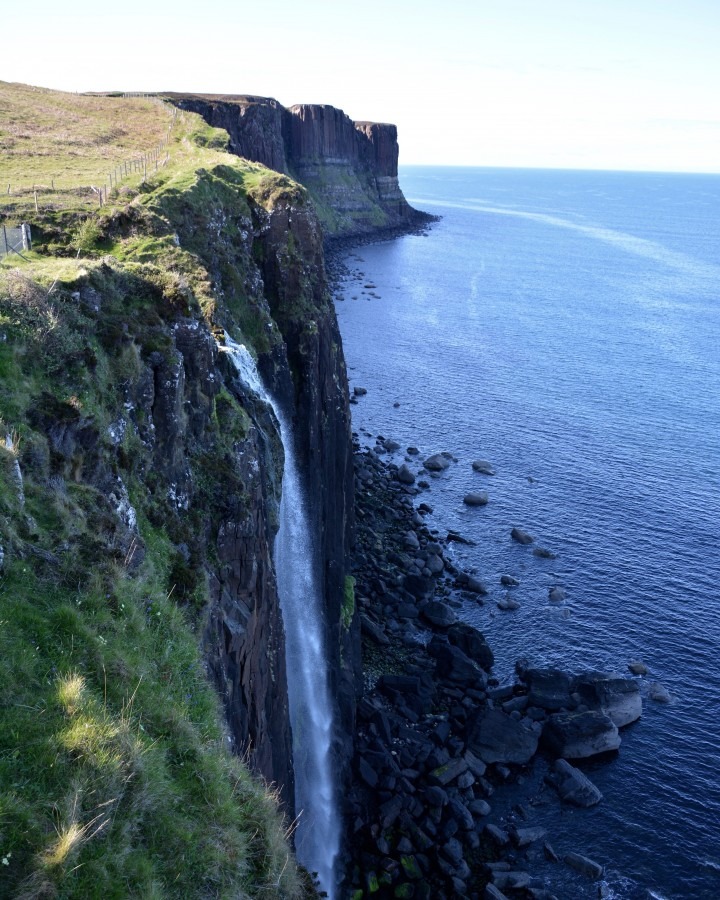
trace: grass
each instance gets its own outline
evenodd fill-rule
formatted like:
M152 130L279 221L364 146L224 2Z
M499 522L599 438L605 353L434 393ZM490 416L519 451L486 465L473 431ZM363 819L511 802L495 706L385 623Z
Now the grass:
M207 403L207 429L187 453L196 487L196 503L182 515L166 500L167 486L154 470L141 406L129 414L125 394L145 375L150 357L173 355L172 326L183 317L210 324L220 315L258 349L281 339L253 276L253 216L282 202L305 203L305 192L289 179L223 152L225 136L189 113L175 117L169 160L142 183L129 183L100 211L70 188L43 197L39 213L16 198L0 209L31 221L36 247L23 258L0 260L0 540L5 555L0 571L0 897L33 897L299 897L312 893L295 864L275 795L229 752L217 695L206 679L198 634L209 595L204 574L211 548L202 546L225 513L223 502L242 504L244 488L230 462L251 428L247 413L225 388L196 402ZM30 169L35 177L82 182L96 177L125 154L144 150L168 130L168 110L156 102L86 97L0 83L1 178ZM98 470L119 479L136 515L145 559L136 567ZM109 435L121 420L128 426L117 442ZM69 451L57 435L80 435ZM176 549L181 542L193 548L189 562Z
M88 96L67 93L0 81L0 213L5 206L13 213L18 206L28 205L34 187L40 191L40 201L44 206L84 202L88 185L105 185L110 171L121 163L139 158L165 140L173 123L173 111L154 99ZM130 185L139 183L141 176L137 173L125 179L123 183ZM6 193L10 184L11 194Z

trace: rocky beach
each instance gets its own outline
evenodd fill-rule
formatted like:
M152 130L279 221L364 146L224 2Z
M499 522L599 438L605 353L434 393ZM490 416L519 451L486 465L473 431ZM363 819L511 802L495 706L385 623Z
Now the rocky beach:
M516 681L502 685L492 674L494 654L481 632L461 620L464 605L489 603L487 588L474 573L460 570L453 562L453 544L471 539L456 532L441 533L425 523L432 509L422 496L433 478L446 467L452 455L440 453L422 459L414 446L402 451L393 440L378 436L374 448L355 446L356 542L354 556L354 600L361 618L365 694L359 704L353 784L345 805L348 822L347 896L450 898L554 897L551 880L533 874L539 859L570 867L596 883L604 897L603 860L590 859L582 846L560 858L552 848L553 836L542 824L542 806L552 802L587 808L602 801L602 795L580 768L586 760L598 761L618 751L622 730L642 715L640 678L590 671L573 674L554 668L533 668L524 660L516 661ZM532 538L523 529L513 529L506 539L531 544ZM510 594L518 580L509 572L500 579ZM490 464L478 459L477 472L492 472Z

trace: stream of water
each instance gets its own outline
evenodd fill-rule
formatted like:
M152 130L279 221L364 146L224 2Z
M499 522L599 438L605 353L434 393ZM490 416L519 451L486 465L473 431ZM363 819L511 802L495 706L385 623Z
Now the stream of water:
M244 384L272 408L278 421L285 455L279 529L275 542L274 554L279 596L285 630L288 691L293 740L296 808L299 816L295 838L297 858L311 872L316 872L321 886L331 900L335 897L335 864L340 842L340 823L330 755L330 747L333 727L326 658L323 645L322 598L317 577L316 554L307 502L295 453L292 427L279 405L265 389L253 359L246 347L226 337L226 348Z

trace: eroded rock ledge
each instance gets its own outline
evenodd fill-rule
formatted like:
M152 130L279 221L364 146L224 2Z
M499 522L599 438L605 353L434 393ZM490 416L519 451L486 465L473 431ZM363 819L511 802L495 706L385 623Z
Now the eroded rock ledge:
M328 235L344 237L366 235L382 230L419 225L432 218L408 205L398 183L398 146L396 126L391 124L352 121L343 111L329 105L301 104L285 107L272 98L243 95L209 95L168 93L163 96L182 109L198 113L211 125L226 130L230 137L229 150L238 155L294 177L310 190L320 219Z

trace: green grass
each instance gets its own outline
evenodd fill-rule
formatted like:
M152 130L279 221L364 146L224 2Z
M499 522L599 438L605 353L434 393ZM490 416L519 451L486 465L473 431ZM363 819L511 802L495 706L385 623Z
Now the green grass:
M0 541L6 559L0 580L0 860L0 897L295 897L304 892L274 796L228 751L217 696L205 677L197 630L198 615L208 602L203 573L183 560L174 545L209 530L225 492L240 498L243 488L222 461L234 443L248 435L248 415L225 390L215 396L202 457L189 461L197 470L197 504L184 523L153 489L146 448L131 428L117 448L108 440L108 425L123 414L121 384L140 376L148 353L169 352L168 327L194 300L179 287L178 274L150 262L57 259L33 261L0 276L0 416L0 431L11 435L11 447L0 444ZM116 512L82 456L64 459L48 444L47 429L91 429L90 455L123 478L135 508L146 556L139 570L128 568L129 551L118 537ZM84 285L103 297L100 318L73 300L74 290Z

